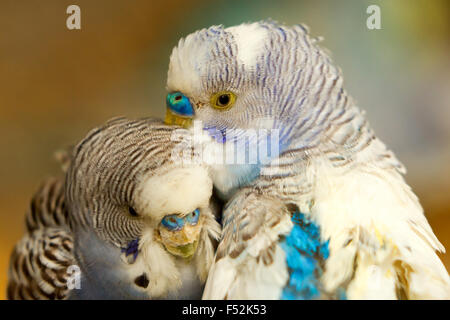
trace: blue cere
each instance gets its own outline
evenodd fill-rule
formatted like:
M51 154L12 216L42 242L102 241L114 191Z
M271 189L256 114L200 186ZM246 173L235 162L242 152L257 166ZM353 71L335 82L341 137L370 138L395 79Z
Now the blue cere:
M173 215L168 215L164 217L161 221L161 224L166 228L171 231L175 231L180 230L184 227L185 221L184 219L175 214L171 214Z
M188 117L192 117L194 114L194 110L189 100L186 96L179 92L173 92L175 93L170 93L167 95L166 102L168 108L174 113L183 116Z
M195 209L195 210L186 216L185 219L188 223L192 225L196 225L198 222L200 214L200 210L199 209Z
M290 276L288 283L283 290L281 298L287 300L297 300L312 299L320 297L321 289L319 279L323 272L323 268L324 262L329 256L328 242L321 241L319 227L300 212L295 212L292 218L294 226L290 233L284 240L281 245L286 254L286 258ZM339 298L345 298L345 296L339 295Z

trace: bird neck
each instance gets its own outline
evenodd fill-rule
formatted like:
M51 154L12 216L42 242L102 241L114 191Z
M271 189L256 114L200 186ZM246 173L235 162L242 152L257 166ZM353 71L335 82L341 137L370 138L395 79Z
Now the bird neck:
M72 299L144 299L148 297L144 292L140 292L131 285L127 285L127 281L123 280L128 278L125 269L121 267L121 249L101 240L94 233L79 230L76 234L74 246L74 253L77 264L81 271L81 285L79 289L73 289L69 296ZM119 283L120 287L113 285Z

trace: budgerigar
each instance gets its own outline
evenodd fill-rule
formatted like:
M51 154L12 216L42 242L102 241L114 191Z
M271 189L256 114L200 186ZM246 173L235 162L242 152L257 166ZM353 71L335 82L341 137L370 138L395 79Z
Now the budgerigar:
M212 192L212 184L207 167L200 165L185 166L174 157L173 151L178 147L185 130L166 126L160 121L150 119L132 120L117 118L92 131L73 149L65 178L49 179L39 190L34 197L26 219L27 233L16 246L11 258L8 289L8 299L95 299L200 298L209 268L213 260L216 240L220 234L220 226L215 217L214 207L210 199ZM73 278L79 270L79 288Z
M229 200L223 214L223 235L206 286L203 299L314 299L319 298L342 299L444 299L450 297L449 275L435 252L444 250L428 223L417 198L403 179L405 169L390 150L377 138L360 109L344 89L341 72L303 25L286 26L270 21L228 27L214 26L194 33L181 40L171 54L167 84L168 90L166 123L187 126L200 119L203 131L214 137L214 145L224 144L224 149L244 139L244 151L264 144L262 140L269 138L278 145L278 152L269 153L267 159L258 156L256 162L243 164L217 163L212 166L214 185L222 196ZM266 130L270 134L248 137L251 129Z

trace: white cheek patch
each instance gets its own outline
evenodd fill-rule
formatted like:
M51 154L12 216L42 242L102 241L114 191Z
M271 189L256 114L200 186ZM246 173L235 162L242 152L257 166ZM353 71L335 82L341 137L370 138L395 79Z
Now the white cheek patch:
M268 36L267 30L257 23L253 23L251 24L245 24L228 28L224 30L232 34L238 48L238 59L244 66L247 70L255 67L257 61L257 57L262 51L264 47L265 40Z
M191 212L200 207L207 207L212 193L212 182L209 176L207 169L202 167L192 167L190 168L183 168L173 169L161 175L153 176L143 181L139 189L140 195L137 200L139 209L143 215L149 216L159 222L165 216L169 214L186 214Z

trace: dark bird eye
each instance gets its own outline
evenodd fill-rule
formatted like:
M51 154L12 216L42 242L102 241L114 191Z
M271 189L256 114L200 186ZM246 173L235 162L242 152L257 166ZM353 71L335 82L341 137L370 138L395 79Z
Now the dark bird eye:
M212 95L211 100L211 104L214 108L222 110L226 110L232 107L236 99L236 95L233 92L229 91L222 91Z
M218 104L222 106L226 106L229 102L230 100L230 96L227 94L223 94L219 96L218 100Z
M129 211L130 215L134 217L138 217L139 215L134 208L130 206L128 209L129 209Z

